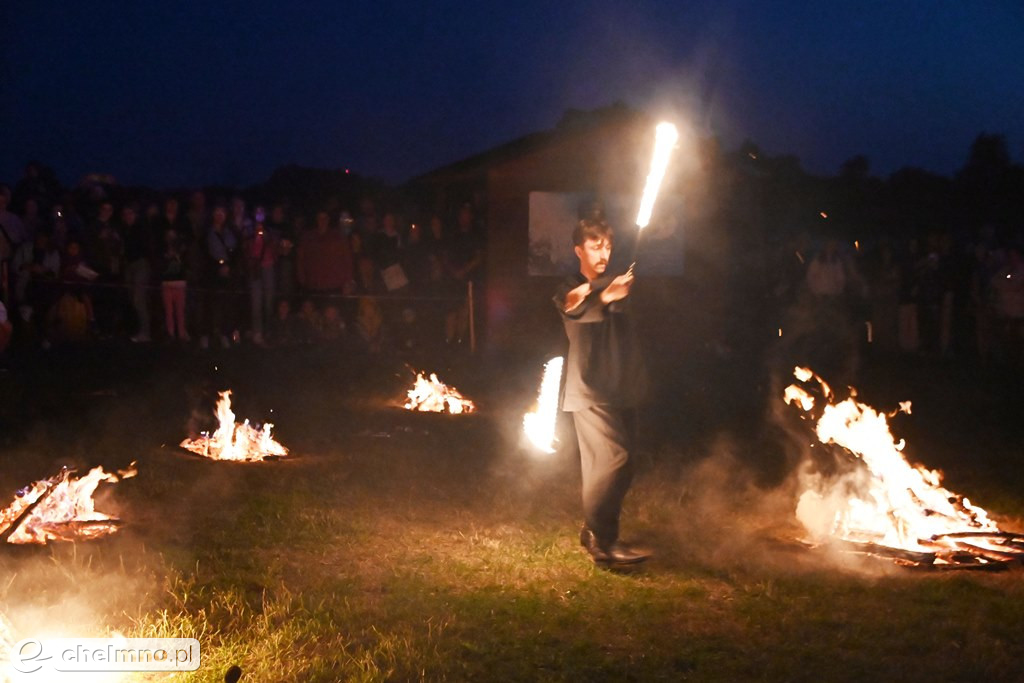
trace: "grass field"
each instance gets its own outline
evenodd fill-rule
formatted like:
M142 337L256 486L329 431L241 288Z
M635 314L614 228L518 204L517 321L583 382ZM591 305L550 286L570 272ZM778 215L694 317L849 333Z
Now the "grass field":
M3 438L0 485L2 496L64 464L121 467L137 459L139 476L101 491L102 509L117 512L127 524L119 534L97 542L0 549L0 606L20 634L196 636L204 649L201 671L182 680L219 681L233 664L242 668L244 681L450 680L961 681L1024 679L1024 574L913 571L875 560L804 550L793 513L794 489L771 431L749 421L760 409L732 403L733 390L707 372L680 389L678 402L648 413L638 475L624 511L624 535L653 546L657 558L638 571L622 574L596 569L577 545L579 476L572 447L542 459L520 448L517 423L537 385L533 365L479 360L432 368L480 404L480 413L462 417L408 414L394 406L411 374L399 364L341 362L324 351L286 357L275 355L182 356L132 349L113 356L93 353L4 373L3 417L12 427ZM996 373L979 376L961 368L895 366L866 369L862 397L892 407L899 398L915 400L915 413L896 424L915 455L947 470L947 484L1019 529L1024 506L1016 381ZM177 449L193 408L201 414L214 389L231 387L238 416L272 420L293 458L257 464L209 463Z

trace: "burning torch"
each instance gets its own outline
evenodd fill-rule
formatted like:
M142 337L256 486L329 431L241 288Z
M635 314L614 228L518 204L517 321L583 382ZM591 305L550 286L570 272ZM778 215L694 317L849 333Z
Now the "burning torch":
M538 393L536 409L524 415L523 422L524 432L531 444L538 450L547 454L553 454L556 449L556 430L559 396L564 358L560 356L550 359L545 365L541 383Z
M633 266L635 264L640 235L643 229L649 224L654 206L673 150L678 140L679 134L675 125L668 122L661 122L655 128L655 141L650 168L642 196L640 206L636 220L637 234L633 252Z

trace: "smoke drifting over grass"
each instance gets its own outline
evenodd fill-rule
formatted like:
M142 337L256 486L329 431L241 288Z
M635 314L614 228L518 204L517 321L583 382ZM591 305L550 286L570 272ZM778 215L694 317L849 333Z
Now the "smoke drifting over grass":
M141 552L135 540L110 538L91 543L71 544L52 544L46 547L32 546L9 546L0 548L0 576L5 577L0 587L0 611L8 620L12 640L16 642L25 638L78 637L102 637L130 631L133 621L155 604L160 592L160 557Z
M768 487L759 481L758 473L737 454L745 446L724 435L703 459L679 471L676 476L666 477L664 472L651 472L635 486L625 514L636 516L664 559L671 565L691 565L699 568L756 574L787 575L839 570L861 574L884 575L898 570L887 562L841 552L827 546L812 547L808 541L809 534L796 517L797 502L804 487L799 469L795 469L780 483Z

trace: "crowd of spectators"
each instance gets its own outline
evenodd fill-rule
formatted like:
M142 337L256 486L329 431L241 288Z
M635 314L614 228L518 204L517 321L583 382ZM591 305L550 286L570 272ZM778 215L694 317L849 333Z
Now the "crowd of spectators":
M0 185L0 354L8 345L43 348L106 339L128 339L137 344L159 343L230 349L243 343L259 347L333 343L372 353L446 344L455 346L467 341L467 282L482 283L484 250L482 229L470 203L457 208L449 225L444 215L434 214L413 222L365 197L351 210L334 206L306 213L283 201L250 205L241 197L212 197L201 191L165 195L158 199L113 201L101 184L84 191L66 192L40 174L40 167L31 163L17 186Z
M418 213L413 221L366 196L347 209L335 200L308 212L287 201L248 204L241 196L212 196L200 191L114 202L102 183L68 193L32 163L15 188L0 184L0 353L9 346L40 347L113 339L219 348L336 344L371 353L461 345L468 340L467 282L483 285L484 232L471 204L456 206L450 215ZM770 295L788 333L824 331L823 345L834 345L845 359L864 354L969 359L1024 367L1024 261L1020 241L1000 236L988 226L967 237L939 231L884 236L868 244L801 233L776 249L739 256L764 263L766 267L739 270L766 274L730 285Z
M832 238L815 245L806 233L781 248L771 268L776 278L774 294L798 330L820 330L851 358L866 352L878 356L911 356L936 359L955 359L1024 367L1024 260L1018 240L999 238L993 228L987 226L968 238L958 239L946 232L926 232L923 236L885 237L868 245Z

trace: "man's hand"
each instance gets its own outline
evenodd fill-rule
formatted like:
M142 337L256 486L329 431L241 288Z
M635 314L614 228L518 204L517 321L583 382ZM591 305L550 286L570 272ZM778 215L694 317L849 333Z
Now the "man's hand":
M590 283L586 282L569 291L566 295L563 311L567 313L578 307L590 293L591 289Z
M614 278L608 286L601 292L600 297L602 303L607 304L623 299L629 295L631 287L634 281L634 276L632 266L627 272Z

